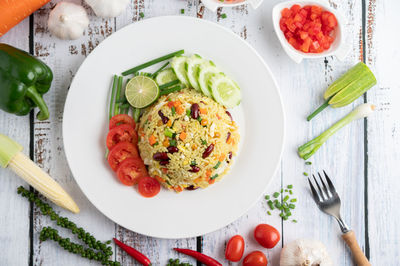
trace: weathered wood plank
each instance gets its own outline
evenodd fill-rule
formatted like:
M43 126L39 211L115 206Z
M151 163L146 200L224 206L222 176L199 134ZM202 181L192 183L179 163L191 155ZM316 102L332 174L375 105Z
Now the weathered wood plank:
M399 178L400 174L399 165L400 154L399 150L400 142L399 126L400 122L400 85L398 71L400 67L400 56L397 44L399 40L398 34L391 34L394 25L398 25L397 19L400 2L396 1L382 1L368 0L366 8L366 58L366 62L375 74L379 84L367 92L367 101L376 105L377 109L375 113L368 118L367 128L368 140L368 155L367 159L368 165L367 171L368 175L368 221L370 250L369 251L372 265L398 265L400 258L400 230L397 223L400 216L400 196L399 192L400 184Z
M74 198L81 210L80 215L75 215L59 208L55 208L78 225L85 228L100 240L109 240L114 236L115 225L98 211L85 197L75 182L69 169L63 149L62 136L62 121L64 104L70 83L79 66L85 58L102 40L114 31L114 20L103 20L96 18L91 10L87 8L91 21L89 28L81 39L74 41L66 41L60 40L50 34L47 29L47 19L51 8L59 1L53 1L36 12L34 18L34 46L35 54L52 68L54 73L54 81L50 91L44 98L48 102L51 116L48 121L35 121L34 126L35 161L63 186L68 193ZM41 215L35 207L33 220L34 228L34 244L33 265L96 265L96 263L83 259L76 255L66 252L56 244L50 241L42 243L38 238L41 228L48 225L55 227L57 225L47 217ZM64 230L60 230L61 235L68 237L73 234ZM75 237L70 239L79 242ZM73 1L80 4L80 1Z
M0 262L4 265L27 265L29 261L30 246L29 229L29 221L30 207L28 202L17 195L16 191L18 186L23 185L27 187L26 183L8 169L0 169L0 215ZM0 111L0 133L7 135L21 144L24 148L24 153L29 155L30 131L30 127L29 116L20 117ZM0 42L9 44L29 52L29 18L19 24L2 37L0 38Z

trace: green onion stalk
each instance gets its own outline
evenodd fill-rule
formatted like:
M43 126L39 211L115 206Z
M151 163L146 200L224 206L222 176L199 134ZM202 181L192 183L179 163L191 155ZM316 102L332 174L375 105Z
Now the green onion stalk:
M317 137L303 145L298 148L298 153L300 157L306 160L312 156L328 139L330 137L340 129L351 122L358 119L366 117L374 111L375 107L374 105L367 103L360 105L347 115L336 123L334 125Z
M376 79L374 75L368 67L364 63L360 62L350 69L344 74L330 85L327 89L324 95L325 102L311 114L307 117L307 121L309 121L327 107L330 106L333 108L337 108L345 106L351 103L362 95L377 83Z

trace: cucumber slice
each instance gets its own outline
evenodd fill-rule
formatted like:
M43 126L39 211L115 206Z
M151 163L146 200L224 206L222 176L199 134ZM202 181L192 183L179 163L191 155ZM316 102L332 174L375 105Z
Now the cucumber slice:
M200 91L200 86L198 80L197 80L199 69L200 64L202 64L205 60L201 58L202 57L196 54L187 59L186 64L187 77L191 87L198 91Z
M156 81L158 85L162 85L172 81L177 80L177 75L176 77L174 70L173 72L172 68L167 68L169 69L162 70L156 77Z
M185 56L176 56L172 59L171 64L172 68L180 82L186 86L189 86L189 82L187 78L187 75L185 67L187 59L189 59Z
M223 105L227 108L232 108L240 104L241 100L241 93L240 89L236 83L232 80L222 73L213 74L210 78L208 83L215 101Z
M208 61L201 63L199 67L198 78L198 82L201 90L206 96L211 97L212 97L212 95L209 86L209 79L210 79L212 75L217 74L221 72L215 65L212 61Z

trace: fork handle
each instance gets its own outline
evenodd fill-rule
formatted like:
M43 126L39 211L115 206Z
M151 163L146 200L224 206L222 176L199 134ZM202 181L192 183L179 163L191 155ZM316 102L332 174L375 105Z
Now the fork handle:
M350 231L342 235L343 240L344 240L350 249L353 255L353 259L356 265L359 266L371 266L370 262L368 260L364 254L357 241L354 231L350 230Z

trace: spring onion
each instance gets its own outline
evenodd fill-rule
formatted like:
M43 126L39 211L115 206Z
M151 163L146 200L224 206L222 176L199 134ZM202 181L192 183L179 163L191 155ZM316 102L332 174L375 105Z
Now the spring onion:
M159 88L161 90L167 89L168 88L179 83L181 81L177 80L173 80L173 81L160 85Z
M158 63L169 59L173 57L178 55L182 55L184 52L184 50L180 50L163 56L152 60L125 71L121 74L124 76L131 74L132 74L141 70L148 67Z
M112 88L110 97L109 112L109 121L112 118L113 114L113 110L115 99L115 93L117 89L118 77L117 75L114 75L112 84Z
M354 120L366 117L374 111L375 107L374 105L366 103L360 105L347 115L327 130L317 137L303 145L298 148L298 153L300 157L306 160L312 156L327 140L331 136L343 127Z
M163 65L156 71L152 74L152 78L155 78L159 72L160 72L166 67L169 65L169 62L167 62Z
M181 90L183 88L179 85L171 88L165 89L161 91L160 90L160 95L166 95L171 93L177 91Z

